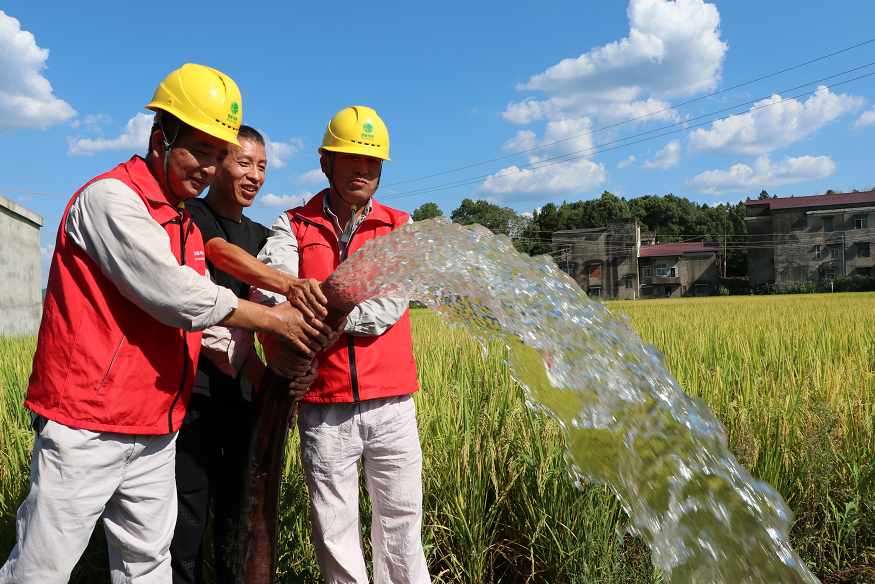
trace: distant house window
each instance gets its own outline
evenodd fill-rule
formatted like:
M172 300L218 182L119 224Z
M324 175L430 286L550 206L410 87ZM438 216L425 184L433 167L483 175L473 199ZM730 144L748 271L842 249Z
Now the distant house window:
M671 277L677 277L676 271L676 267L671 267L670 269L669 267L668 276Z
M708 296L709 288L708 284L695 284L695 295L699 297L704 296Z
M831 251L831 259L834 260L838 260L839 258L839 249L837 248L832 248Z
M866 243L858 243L855 245L857 257L870 257L870 245L867 241Z
M871 275L871 271L872 271L871 267L867 267L865 268L857 268L857 273L862 276L870 277Z
M822 259L821 246L816 244L815 249L815 258L816 260L820 260Z
M642 287L642 289L641 293L642 297L652 297L653 295L653 288L650 286L645 286L647 287Z
M668 263L656 263L656 277L665 277L668 273Z
M661 296L666 296L670 295L670 287L668 286L661 286L659 287L658 288L660 297Z
M625 288L628 289L632 289L633 287L633 280L631 277L627 277L624 279L625 283Z
M589 278L600 278L601 276L600 270L601 264L593 264L589 266Z
M643 267L642 270L642 277L651 277L651 268L649 267Z
M593 287L589 288L589 296L592 298L600 298L601 287Z
M834 230L833 227L833 217L825 217L823 220L824 227L824 231L827 232L831 232Z
M863 214L859 215L854 215L855 229L868 229L869 227L868 214Z
M833 280L836 278L836 270L832 269L830 270L826 270L824 273L826 279Z

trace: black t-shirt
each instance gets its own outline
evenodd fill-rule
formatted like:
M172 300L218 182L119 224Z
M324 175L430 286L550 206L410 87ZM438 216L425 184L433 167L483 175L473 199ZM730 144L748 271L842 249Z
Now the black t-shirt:
M190 199L185 202L186 209L190 212L195 223L200 230L205 244L212 239L219 238L242 248L252 256L256 256L264 245L269 233L268 228L243 216L240 222L226 218L213 211L203 199ZM220 371L207 357L201 356L199 360L193 393L208 395L217 399L252 401L253 392L251 384L240 375L235 379ZM211 262L207 261L207 267L213 279L217 284L232 290L238 298L248 299L250 286L215 267Z

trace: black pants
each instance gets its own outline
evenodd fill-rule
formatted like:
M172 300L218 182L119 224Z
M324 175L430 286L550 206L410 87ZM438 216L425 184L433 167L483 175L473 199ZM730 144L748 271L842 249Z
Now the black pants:
M205 529L211 500L213 504L212 532L217 582L221 584L232 584L235 580L232 567L237 555L236 544L240 520L241 498L253 407L250 403L214 399L201 395L193 394L177 440L176 477L178 504L178 517L170 550L174 584L201 584L203 580L203 554Z

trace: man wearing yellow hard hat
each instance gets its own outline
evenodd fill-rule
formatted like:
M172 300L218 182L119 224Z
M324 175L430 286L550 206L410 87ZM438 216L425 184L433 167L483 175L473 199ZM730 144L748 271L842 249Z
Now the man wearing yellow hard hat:
M326 583L368 583L368 576L362 552L358 497L360 466L364 473L373 507L372 533L374 583L425 583L430 581L421 541L422 505L422 459L412 393L418 390L407 301L403 299L378 298L358 304L339 328L340 338L325 350L317 353L318 377L300 403L298 420L304 469L308 485L315 552ZM389 135L384 123L372 108L356 106L339 111L328 124L319 152L321 167L331 185L306 204L283 213L271 228L272 233L258 257L269 266L298 277L325 280L337 266L369 240L382 236L410 221L409 214L381 205L373 198L381 176L383 161L389 161ZM251 298L267 304L282 302L282 296L254 289ZM268 341L266 347L270 362L276 344Z
M146 583L171 581L169 548L177 512L174 472L175 441L191 391L204 328L217 324L271 334L305 352L322 349L331 336L320 321L305 318L288 303L269 309L243 300L206 278L203 241L182 202L200 194L212 181L230 143L235 143L242 116L240 92L233 81L219 71L191 63L168 75L146 107L156 112L146 159L137 156L89 182L74 195L61 220L50 271L36 353L24 406L32 411L35 434L29 495L17 512L17 542L0 573L0 583L66 583L99 518L103 516L113 582Z

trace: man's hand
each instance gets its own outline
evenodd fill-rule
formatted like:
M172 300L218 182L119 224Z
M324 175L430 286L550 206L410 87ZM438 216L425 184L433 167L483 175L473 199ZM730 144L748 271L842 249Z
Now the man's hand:
M318 362L314 359L310 368L305 375L292 379L289 385L290 390L289 395L293 396L296 402L300 400L309 390L310 385L315 381L318 376L317 370L318 366Z
M263 334L260 338L264 350L264 354L270 368L278 375L288 378L294 378L308 375L312 367L313 358L304 356L298 351L294 350L286 344L272 337Z
M278 319L276 327L270 334L287 343L292 349L300 351L304 355L311 357L321 350L331 341L335 339L338 333L333 331L322 321L312 317L306 317L296 308L292 306L288 301L271 309L271 314Z
M311 278L301 279L291 276L287 276L289 278L285 292L288 301L298 308L305 315L311 318L315 317L323 318L329 313L325 307L328 302L321 289L319 281Z

